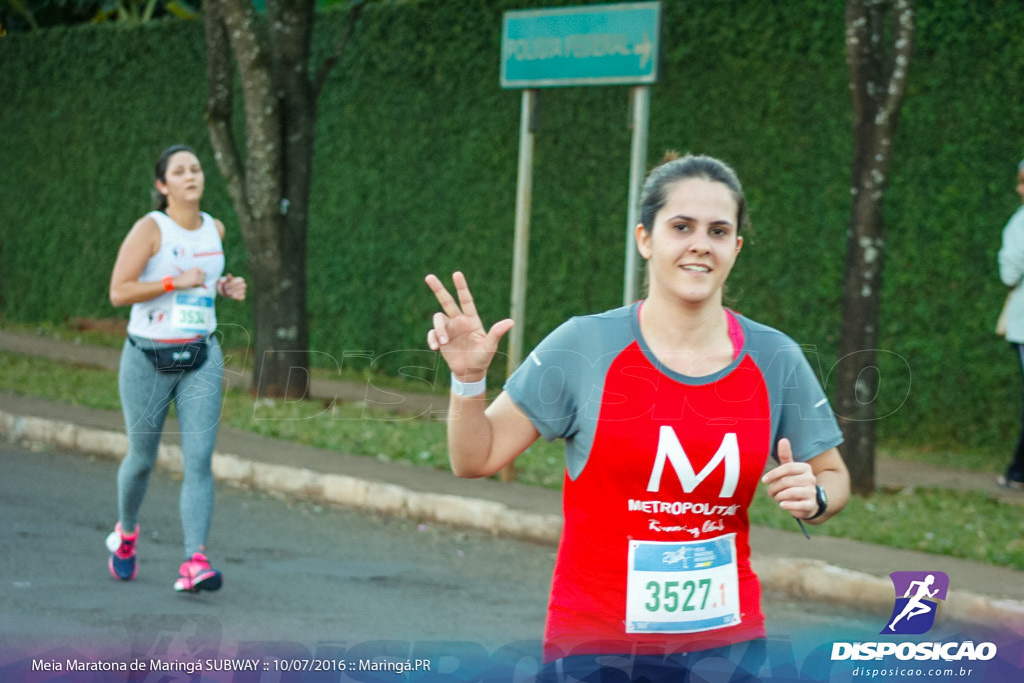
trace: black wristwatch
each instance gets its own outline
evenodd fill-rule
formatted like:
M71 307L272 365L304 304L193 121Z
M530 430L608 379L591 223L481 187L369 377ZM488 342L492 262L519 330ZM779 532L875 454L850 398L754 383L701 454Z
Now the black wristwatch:
M812 520L816 519L824 515L828 507L828 502L826 493L824 487L820 485L816 485L816 500L818 508L815 514L807 519Z

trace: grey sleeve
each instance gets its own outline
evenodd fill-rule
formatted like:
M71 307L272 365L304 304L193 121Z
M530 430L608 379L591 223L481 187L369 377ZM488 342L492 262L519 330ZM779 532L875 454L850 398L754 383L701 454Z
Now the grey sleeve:
M579 349L579 338L576 319L570 319L555 330L538 345L522 362L505 384L505 390L513 401L527 416L545 439L570 438L577 429L580 407L580 399L577 394L587 365Z
M778 348L770 368L769 389L772 414L772 431L771 456L777 460L777 444L779 439L788 437L793 448L794 460L806 461L842 443L843 436L821 384L802 350L795 342L787 338L786 342Z

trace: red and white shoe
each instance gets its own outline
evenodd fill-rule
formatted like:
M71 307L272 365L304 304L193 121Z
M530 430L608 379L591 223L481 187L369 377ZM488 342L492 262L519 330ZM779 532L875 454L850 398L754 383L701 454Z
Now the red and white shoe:
M209 562L203 553L194 553L190 559L182 564L180 568L181 577L174 583L174 590L181 592L198 592L202 590L213 591L220 589L223 581L221 572L211 567Z
M135 579L137 574L137 566L135 552L139 531L136 525L133 535L125 535L119 521L114 530L106 539L106 545L111 554L108 563L108 567L111 573L115 578L125 581Z

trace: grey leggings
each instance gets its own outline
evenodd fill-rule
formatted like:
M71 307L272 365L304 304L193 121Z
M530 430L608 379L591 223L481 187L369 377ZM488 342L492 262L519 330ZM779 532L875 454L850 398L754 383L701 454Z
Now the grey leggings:
M119 389L130 449L117 471L119 519L124 530L130 533L136 526L140 509L156 459L166 416L172 400L176 408L183 454L183 480L179 502L186 559L205 548L213 510L214 488L211 464L220 416L222 395L223 357L216 339L210 336L208 357L201 368L190 372L158 372L143 351L126 341L122 351L119 373ZM136 338L141 346L152 343Z

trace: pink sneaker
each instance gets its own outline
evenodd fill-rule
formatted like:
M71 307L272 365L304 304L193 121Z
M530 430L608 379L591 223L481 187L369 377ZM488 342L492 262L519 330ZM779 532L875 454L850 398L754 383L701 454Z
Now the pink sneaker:
M119 521L114 530L106 539L106 545L111 554L108 563L108 567L111 573L115 578L126 581L136 578L137 572L137 565L135 555L135 548L139 533L138 525L132 535L125 535Z
M182 564L180 568L181 577L174 583L174 590L181 592L198 592L202 590L215 591L222 586L222 575L220 571L211 568L207 558L201 553L194 553L190 559Z

